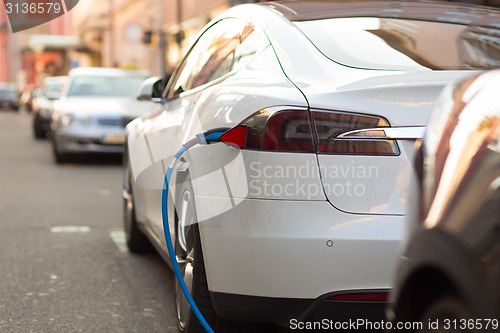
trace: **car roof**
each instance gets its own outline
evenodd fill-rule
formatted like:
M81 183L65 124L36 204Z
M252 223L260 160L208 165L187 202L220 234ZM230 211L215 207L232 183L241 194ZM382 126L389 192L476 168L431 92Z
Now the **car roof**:
M304 0L300 1L290 1L260 4L269 7L279 12L290 21L304 21L333 18L352 17L368 17L401 18L417 20L436 21L441 21L451 23L459 23L471 25L500 27L500 10L496 8L469 4L431 1L379 1L375 0L347 1L313 1Z
M116 76L135 76L133 75L142 76L149 76L149 72L138 70L128 70L116 68L94 67L78 67L80 68L75 68L71 70L69 74L70 76L81 75L94 75L99 76L97 75Z
M55 83L60 82L62 83L66 81L68 77L66 76L52 76L44 78L43 82L44 84L49 83Z

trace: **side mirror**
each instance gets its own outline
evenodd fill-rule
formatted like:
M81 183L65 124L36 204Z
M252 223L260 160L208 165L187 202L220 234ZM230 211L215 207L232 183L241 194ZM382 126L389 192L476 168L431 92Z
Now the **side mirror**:
M60 98L60 92L58 91L51 91L47 93L47 99L50 100L56 100Z
M150 77L141 84L137 98L137 100L144 101L162 102L162 93L163 83L160 77Z

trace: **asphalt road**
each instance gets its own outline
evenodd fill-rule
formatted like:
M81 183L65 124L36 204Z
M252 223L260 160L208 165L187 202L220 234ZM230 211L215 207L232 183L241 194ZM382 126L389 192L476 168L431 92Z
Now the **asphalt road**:
M34 139L31 130L31 116L24 112L0 111L0 332L177 332L175 316L173 274L157 254L134 255L126 251L122 226L121 177L121 158L107 158L93 157L58 166L53 161L49 142Z

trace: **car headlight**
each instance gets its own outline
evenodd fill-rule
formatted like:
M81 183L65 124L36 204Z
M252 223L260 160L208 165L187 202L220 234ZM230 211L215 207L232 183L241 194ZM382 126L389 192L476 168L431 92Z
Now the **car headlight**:
M76 115L72 113L66 113L61 116L61 124L64 126L89 126L90 124L90 117L86 116Z

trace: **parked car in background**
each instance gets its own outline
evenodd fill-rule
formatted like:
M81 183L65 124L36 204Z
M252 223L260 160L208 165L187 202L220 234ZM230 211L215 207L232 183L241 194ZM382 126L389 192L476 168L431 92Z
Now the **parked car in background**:
M49 77L45 78L40 89L41 89L41 93L35 100L33 104L33 133L36 138L45 138L50 134L50 130L52 117L52 110L54 101L60 98L60 91L62 87L67 80L67 76L58 76L56 77Z
M28 84L21 95L20 100L20 106L24 107L26 111L31 112L33 108L33 102L36 98L40 92L40 88L32 84Z
M15 111L19 111L19 95L15 83L0 83L0 109L10 109Z
M330 323L341 323L349 319L382 320L402 237L416 139L420 138L436 97L445 85L500 63L496 44L491 41L499 35L500 10L483 7L444 3L387 1L358 2L291 1L278 3L249 4L233 7L207 25L176 69L162 96L162 110L137 119L128 125L124 161L124 226L130 251L147 250L149 241L167 258L161 204L164 175L172 157L183 144L201 132L216 128L228 128L220 143L196 146L183 155L183 162L172 177L168 208L171 236L175 242L176 256L188 288L215 332L239 332L250 323L270 323L298 330L312 324L334 330ZM200 327L178 287L176 293L178 325L183 332L200 332ZM153 83L149 82L142 87L140 98L157 98ZM359 332L369 331L368 326L356 326Z
M141 103L135 99L139 88L142 83L148 76L146 72L108 68L77 68L70 71L68 81L62 89L59 100L54 104L51 127L53 132L52 139L54 157L57 163L61 163L67 160L72 154L81 153L123 153L124 128L130 121L137 117L153 110L157 106L152 103Z
M399 265L397 282L388 316L394 323L420 321L425 325L438 322L441 331L456 329L462 332L498 332L500 316L500 106L498 99L498 88L500 84L500 71L496 70L473 77L445 90L437 104L415 162L418 177L411 191L411 204L408 215L408 237Z

